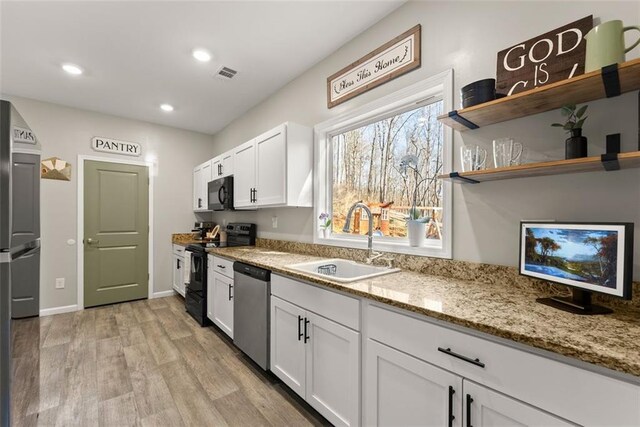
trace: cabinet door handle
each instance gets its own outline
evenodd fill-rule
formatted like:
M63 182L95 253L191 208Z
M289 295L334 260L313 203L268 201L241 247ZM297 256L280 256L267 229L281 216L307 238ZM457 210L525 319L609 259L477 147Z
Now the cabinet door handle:
M223 173L223 164L220 164L219 167L219 171L220 169L219 175L222 175Z
M449 413L448 422L448 427L453 427L453 421L455 420L455 416L453 413L453 396L455 393L453 386L449 386L448 397L448 415Z
M304 343L306 344L310 338L308 335L308 329L307 327L310 322L305 316L304 325Z
M232 294L232 286L230 283L228 286L228 300L231 301L233 297Z
M181 260L177 259L176 260L177 263L176 268L178 269L182 268L180 266L180 261Z
M301 341L302 337L303 339L302 327L302 323L303 317L299 315L298 316L298 341Z
M481 362L478 358L474 359L454 352L449 348L446 348L438 347L438 351L442 352L446 354L459 359L477 366L483 368L485 367L485 364Z
M202 206L202 199L200 198L198 198L198 208L201 208Z
M472 395L467 394L466 397L466 427L474 427L472 426L471 417L471 405L474 400L471 396Z

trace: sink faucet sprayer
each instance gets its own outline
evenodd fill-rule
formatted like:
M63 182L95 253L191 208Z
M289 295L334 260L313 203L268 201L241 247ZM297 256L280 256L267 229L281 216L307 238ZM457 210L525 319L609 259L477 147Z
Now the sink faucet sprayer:
M368 256L366 260L367 264L371 264L373 260L374 260L383 256L383 254L378 252L373 252L373 219L371 211L369 207L365 204L361 200L353 204L350 208L347 214L345 224L343 228L343 232L348 233L350 232L350 227L351 217L353 213L358 207L366 211L369 219L368 222Z

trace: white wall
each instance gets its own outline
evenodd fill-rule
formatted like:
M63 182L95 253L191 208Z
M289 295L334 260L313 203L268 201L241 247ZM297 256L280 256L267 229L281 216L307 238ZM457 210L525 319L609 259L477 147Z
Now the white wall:
M622 18L627 25L640 25L640 2L579 2L575 1L531 2L409 2L354 39L215 135L214 155L220 153L288 120L311 126L449 68L454 68L455 100L462 86L476 80L495 76L497 51L593 13L596 23ZM516 266L518 249L518 224L521 219L547 219L593 221L632 221L637 223L636 241L640 241L640 169L608 173L590 173L514 180L454 188L453 255L455 259ZM326 77L418 23L422 24L422 67L330 110L326 109ZM461 144L479 143L489 147L493 138L511 136L529 146L531 160L563 158L565 134L548 126L559 118L558 111L552 111L454 136L455 165L459 165L458 152ZM638 96L635 92L615 99L591 103L590 117L583 131L590 141L590 155L603 152L605 134L622 133L623 150L638 150ZM307 241L312 239L313 209L275 209L251 213L230 213L212 214L215 220L230 219L255 220L260 236ZM635 256L635 278L640 280L640 249ZM271 229L271 218L276 214L280 220L278 229ZM627 59L639 57L640 47L627 54Z
M154 260L154 293L172 289L171 233L191 230L195 217L192 211L192 170L195 165L210 157L212 137L208 135L61 106L17 97L5 97L12 102L35 133L42 146L42 158L55 156L72 163L72 181L41 180L41 223L42 227L41 284L41 309L67 306L76 304L77 290L76 274L77 268L76 245L67 245L67 239L77 239L77 155L86 155L121 159L125 156L94 152L89 146L94 135L141 143L143 161L148 155L157 159L154 178L154 244L150 253ZM66 289L55 289L55 280L58 276L66 279Z

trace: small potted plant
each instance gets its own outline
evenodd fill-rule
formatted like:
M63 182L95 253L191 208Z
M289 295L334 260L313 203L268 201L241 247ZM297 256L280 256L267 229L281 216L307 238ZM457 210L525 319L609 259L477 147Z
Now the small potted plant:
M426 226L429 221L429 217L421 217L419 209L414 205L413 205L409 212L409 218L407 221L407 227L409 243L410 247L419 247L424 246L426 239Z
M561 114L566 117L565 123L553 123L551 127L562 127L565 131L571 135L566 141L565 146L565 158L568 159L587 157L587 138L582 135L582 127L587 117L585 115L588 105L584 105L578 108L576 104L569 104L571 105L566 105L561 108Z
M408 214L407 225L407 233L410 247L422 247L426 242L426 227L430 220L429 217L421 217L421 213L417 206L417 196L420 185L427 181L432 182L434 178L427 177L423 179L418 170L418 165L419 159L416 155L408 154L401 159L399 166L402 175L406 177L410 169L414 172L415 187L412 194L412 204Z
M327 238L329 234L331 227L332 221L328 213L322 212L319 217L319 222L320 228L322 231L322 237Z

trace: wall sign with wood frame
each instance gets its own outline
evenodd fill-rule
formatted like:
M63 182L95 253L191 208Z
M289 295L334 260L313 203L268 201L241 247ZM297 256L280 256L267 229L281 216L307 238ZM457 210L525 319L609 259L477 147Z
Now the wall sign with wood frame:
M591 15L501 51L497 54L497 70L496 93L510 95L541 86L570 78L584 73L586 42L583 37L593 28L593 16Z
M417 68L421 66L421 26L417 25L327 78L327 107L331 108L352 98Z

